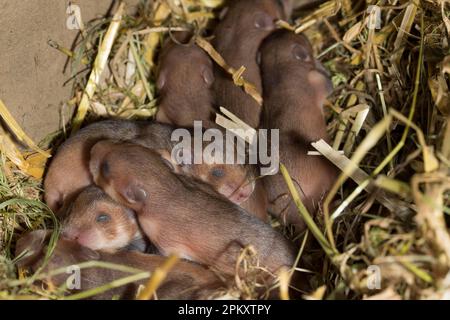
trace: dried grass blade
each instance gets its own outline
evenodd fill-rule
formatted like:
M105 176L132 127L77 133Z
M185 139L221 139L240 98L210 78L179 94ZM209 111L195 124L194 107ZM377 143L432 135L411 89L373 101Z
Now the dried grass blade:
M145 286L138 295L137 300L149 300L155 293L160 284L163 282L167 275L174 266L178 262L179 258L178 256L173 254L167 258L165 262L159 267L154 270L150 278Z
M223 58L214 48L208 41L201 37L197 37L196 40L197 45L210 55L211 58L222 68L228 73L232 76L234 83L238 86L242 86L245 92L248 94L261 106L263 101L261 94L257 90L255 85L245 80L240 74L242 71L242 69L236 70L227 64Z
M16 121L7 108L4 104L0 98L0 115L15 136L18 140L24 143L33 150L39 153L48 158L50 155L49 153L39 148L28 135L27 135Z

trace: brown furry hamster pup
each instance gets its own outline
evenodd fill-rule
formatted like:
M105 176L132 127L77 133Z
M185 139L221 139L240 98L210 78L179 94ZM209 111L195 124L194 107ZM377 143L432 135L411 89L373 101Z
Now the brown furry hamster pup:
M143 231L162 254L176 253L184 258L215 267L223 272L233 274L237 257L241 249L248 245L253 245L259 255L261 265L274 272L284 266L291 267L295 260L295 251L284 237L266 224L214 192L208 192L196 182L174 174L171 168L161 156L151 150L130 144L101 141L94 146L91 152L90 168L96 184L113 198L136 212L139 223Z
M122 139L127 140L135 137L140 131L140 126L134 122L117 120L109 120L95 123L82 129L63 143L59 148L51 161L45 176L44 182L45 200L50 209L56 213L62 209L64 205L70 203L77 194L83 189L92 183L92 179L88 168L90 148L98 141L104 139Z
M108 252L114 252L120 249L127 248L132 248L144 252L148 249L147 248L144 237L137 222L135 214L132 210L116 202L96 186L89 186L80 193L68 209L66 217L62 223L62 235L66 238L77 242L83 246L95 250L100 250Z
M322 66L314 59L311 46L305 37L285 30L281 30L274 33L265 40L261 48L261 67L264 89L264 102L263 127L270 129L280 129L280 162L285 165L296 184L303 201L311 213L316 211L322 199L334 182L338 174L337 168L325 158L320 156L308 156L307 152L311 149L310 143L320 139L329 140L323 110L323 104L332 87L329 77L325 74ZM296 207L291 198L281 173L273 176L265 176L264 182L272 208L272 213L281 218L284 222L295 225L300 230L304 227L304 223L298 214Z
M214 31L213 45L229 65L236 70L242 66L246 68L243 77L255 86L259 93L262 94L262 87L260 71L257 60L258 50L262 42L275 28L275 20L289 17L292 9L291 1L263 0L241 0L239 1L229 1L224 18L219 22ZM215 81L213 85L216 105L225 107L253 128L259 127L262 108L251 96L244 92L242 88L235 85L232 80L230 75L217 67L215 71Z
M159 91L160 99L159 108L156 116L156 120L163 123L167 123L179 127L193 127L194 120L201 120L204 128L217 127L214 121L215 113L211 88L214 81L213 64L207 53L205 52L194 43L189 43L190 34L183 32L173 34L177 42L170 38L166 41L161 52L160 57L159 71L156 84Z
M129 251L121 251L114 254L103 252L96 252L77 243L60 237L44 271L45 272L67 266L71 266L88 261L99 261L113 263L152 272L167 259L161 256ZM226 285L212 272L197 264L186 261L180 260L168 274L166 278L156 292L158 299L206 299L221 289L226 289ZM16 247L16 257L26 250L31 252L26 257L18 261L18 266L29 268L34 272L41 266L45 255L45 249L49 233L44 230L38 230L27 234L18 240ZM71 290L67 293L71 294L95 288L130 275L129 273L103 268L91 268L81 269L80 288ZM111 299L116 296L122 299L132 299L136 297L139 285L145 284L147 278L120 287L114 288L94 296L90 299ZM50 278L52 283L57 286L63 285L73 273L63 273Z

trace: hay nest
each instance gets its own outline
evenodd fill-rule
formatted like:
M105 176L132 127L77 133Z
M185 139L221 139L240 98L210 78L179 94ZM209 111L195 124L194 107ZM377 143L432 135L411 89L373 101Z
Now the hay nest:
M341 177L324 201L323 210L309 225L309 235L315 236L321 247L316 254L324 256L322 265L315 272L314 290L307 298L350 299L372 298L407 299L450 298L450 236L448 227L450 175L450 102L448 93L450 62L448 37L450 33L449 9L445 0L407 1L384 0L378 1L336 0L297 9L291 22L280 21L278 26L306 34L313 44L317 57L331 73L335 89L325 105L333 149L319 143L314 147L342 169ZM156 114L157 104L154 82L158 51L163 40L174 30L195 30L198 35L208 34L208 27L219 11L222 0L195 0L161 1L157 0L141 6L135 15L127 16L120 5L114 17L99 19L86 24L73 51L61 47L54 41L48 43L68 56L70 61L70 80L73 84L73 98L65 104L77 110L70 127L75 130L85 123L102 117L149 118ZM0 210L0 298L60 298L62 293L38 287L22 279L14 265L13 252L15 240L27 230L55 227L58 221L42 202L41 180L48 155L49 141L55 146L68 136L66 128L36 146L10 116L6 107L0 101L0 114L20 142L29 147L26 151L19 150L5 133L1 131ZM238 281L237 290L241 290L241 297L252 297L252 283L252 277ZM305 216L305 210L299 204L299 212ZM306 1L294 1L300 6Z

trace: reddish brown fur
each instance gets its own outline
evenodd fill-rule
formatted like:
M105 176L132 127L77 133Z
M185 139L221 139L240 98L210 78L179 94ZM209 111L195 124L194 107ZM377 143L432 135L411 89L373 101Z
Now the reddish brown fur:
M227 273L234 273L236 259L241 248L251 244L257 250L262 265L274 272L283 266L292 266L295 259L294 252L289 242L280 234L266 224L220 196L213 192L205 192L204 187L198 187L198 183L173 174L168 166L161 160L161 156L140 146L101 141L92 148L90 168L96 183L113 198L131 208L137 213L139 222L144 232L161 252L166 255L175 252L186 258L208 265L212 265Z
M321 139L328 140L327 130L322 108L324 100L328 94L331 86L330 80L324 75L318 64L313 58L312 49L307 39L303 36L285 31L278 31L269 37L264 43L261 49L261 67L264 84L264 116L263 127L271 129L280 129L280 160L287 168L290 174L295 181L302 198L310 212L317 210L318 205L337 177L337 169L325 158L318 156L307 156L307 151L311 149L310 143ZM291 198L281 174L265 177L265 184L270 203L274 205L273 213L280 216L283 221L302 227L303 223Z
M178 127L193 127L195 120L202 120L204 127L216 127L214 121L215 111L212 104L212 93L210 89L214 81L213 68L213 64L207 53L194 44L177 44L170 38L164 46L160 56L160 64L157 85L160 96L159 110L156 116L157 121L174 125ZM178 41L186 42L189 37L183 33L182 35L176 34Z
M248 199L252 195L254 188L253 176L250 171L245 165L235 164L220 164L220 163L208 165L204 163L202 164L193 164L193 158L190 164L184 163L177 163L175 159L173 159L170 153L166 151L161 152L162 157L170 163L171 167L176 174L181 174L188 177L205 182L218 192L236 204L240 204Z
M268 220L268 203L267 194L264 186L262 181L258 179L255 182L255 190L248 199L244 202L240 204L243 209L257 217L266 223Z
M152 272L164 262L166 258L160 256L128 251L123 251L113 254L102 252L97 252L81 246L75 242L61 238L58 242L48 263L45 268L44 272L93 260L118 264ZM225 285L214 273L199 265L181 260L174 267L168 274L166 278L156 292L158 299L203 299L208 298L219 289L226 289ZM40 230L26 235L19 240L16 247L16 256L27 250L32 249L32 254L28 257L18 261L18 266L29 267L34 272L41 266L45 255L44 245L46 242L47 232ZM95 288L127 276L131 274L104 268L89 268L81 270L81 288L77 290L71 290L70 294ZM91 299L110 299L115 295L122 299L135 299L139 285L144 284L146 280L141 280L130 284L109 290L95 296ZM63 273L51 278L52 283L58 286L63 285L71 274Z
M257 61L258 49L261 43L275 28L275 21L285 17L284 8L291 14L289 6L283 8L280 1L272 0L241 0L231 2L224 18L215 29L213 44L215 48L222 56L228 64L237 70L243 65L246 69L243 75L245 79L253 84L261 94L262 88L260 72ZM221 69L217 68L215 74L216 80L213 86L215 94L215 101L216 105L225 107L255 129L259 127L262 108L252 97L234 84L230 76Z
M212 106L212 94L211 87L214 81L213 65L207 53L194 44L178 44L169 38L162 51L160 61L160 69L157 82L160 93L160 105L156 119L161 122L172 124L179 127L193 127L195 121L201 120L204 128L218 128L214 121L215 111ZM235 203L239 203L246 200L253 191L253 185L247 176L247 170L244 166L236 165L224 165L218 164L210 166L206 165L180 165L171 160L170 150L165 150L164 157L172 163L176 173L183 174L199 179L212 185L214 189L227 197ZM186 43L191 35L183 32L174 35L177 41ZM218 172L220 176L212 174Z
M200 164L195 164L194 159L198 151L203 160L203 152L208 144L205 140L200 148L196 149L194 145L193 139L191 139L191 144L187 146L189 154L182 157L186 160L178 162L172 157L172 153L176 154L182 150L183 155L186 150L178 145L178 141L174 142L169 141L172 130L167 135L166 140L170 143L170 147L159 150L157 150L170 164L176 174L180 174L195 179L200 180L211 186L215 190L223 195L233 202L238 204L246 200L254 190L253 177L248 167L240 164L227 164L213 163L209 164L205 161ZM153 140L148 139L144 133L142 137L132 140L132 142L152 149ZM178 130L185 130L190 137L194 136L193 129L184 128Z
M58 149L51 162L46 174L44 182L45 200L50 209L56 213L65 205L71 202L76 195L83 189L92 183L92 179L89 172L88 166L90 149L97 141L108 138L113 139L122 139L126 140L135 137L138 133L139 127L135 122L115 120L109 120L96 123L86 127L63 143Z
M189 169L193 173L192 177L200 177L201 180L213 186L214 189L236 204L240 204L248 199L252 194L254 190L254 184L252 176L249 173L244 165L218 164L214 165L214 170L206 170L207 168L203 165L194 165ZM222 172L225 176L215 176L213 172Z
M238 163L232 164L224 164L225 160L221 157L222 163L216 162L209 158L209 152L204 152L211 142L202 140L202 144L196 148L194 138L194 134L195 129L189 128L179 128L178 134L184 129L183 137L185 135L190 136L190 142L186 142L179 140L179 135L173 138L177 141L171 142L170 147L158 151L171 165L175 173L190 177L204 182L210 185L217 191L235 203L240 203L246 200L251 194L254 188L252 170L247 166ZM154 143L150 140L144 134L142 138L135 139L131 142L147 147L147 142ZM224 139L223 144L224 146L226 138L222 131L215 128L209 130L217 132L216 139ZM197 165L194 160L199 156L204 162ZM197 136L205 134L203 130L195 134ZM181 160L175 158L177 154L182 154ZM166 140L170 141L171 132L167 136Z
M92 124L82 129L75 135L67 140L58 150L48 169L44 182L45 200L49 207L60 216L67 211L67 207L79 193L93 182L88 167L91 146L100 140L109 139L128 141L156 150L162 154L169 155L175 143L171 141L171 135L174 128L168 125L152 122L117 120L108 120ZM252 187L241 187L248 184L248 174L245 166L235 165L224 166L220 165L203 163L198 165L187 165L182 167L176 166L178 173L200 179L211 185L226 196L241 201L245 200L254 191ZM217 178L210 173L218 169L223 172L222 177ZM235 191L232 196L230 190Z
M90 186L83 190L69 207L67 217L62 224L62 234L67 238L76 241L82 245L93 250L101 250L111 252L124 248L134 241L142 238L143 236L137 223L135 213L130 209L121 205L112 199L96 186Z

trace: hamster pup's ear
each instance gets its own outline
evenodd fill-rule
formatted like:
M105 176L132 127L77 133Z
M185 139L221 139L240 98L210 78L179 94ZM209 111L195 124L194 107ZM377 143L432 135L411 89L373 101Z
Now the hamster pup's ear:
M140 203L142 203L147 199L148 195L146 191L141 187L135 184L131 184L129 185L128 185L124 191L125 192L121 192L121 193L125 200L131 204Z
M203 80L209 89L211 87L215 80L214 74L213 73L211 69L204 67L201 71L201 75Z

